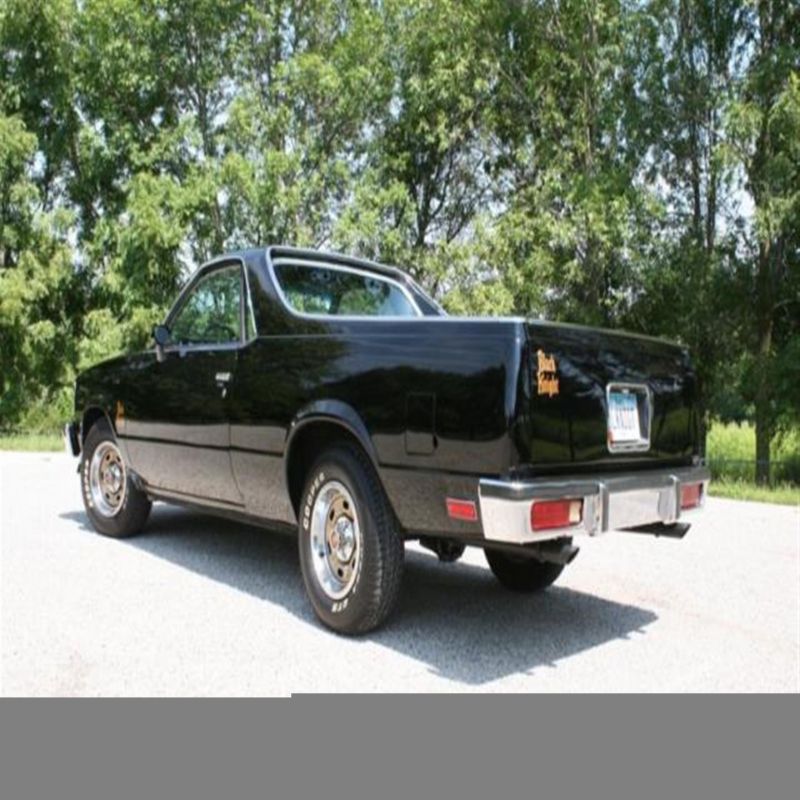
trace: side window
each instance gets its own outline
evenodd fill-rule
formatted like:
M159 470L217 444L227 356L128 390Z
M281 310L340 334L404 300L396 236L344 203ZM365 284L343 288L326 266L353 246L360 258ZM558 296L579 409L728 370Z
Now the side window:
M295 311L308 314L338 316L336 315L376 317L419 317L419 311L409 296L399 284L365 272L290 263L277 263L275 267L276 278L286 301Z
M216 270L199 280L179 309L171 324L171 334L173 342L183 344L222 344L239 342L241 337L242 282L240 266L231 266Z

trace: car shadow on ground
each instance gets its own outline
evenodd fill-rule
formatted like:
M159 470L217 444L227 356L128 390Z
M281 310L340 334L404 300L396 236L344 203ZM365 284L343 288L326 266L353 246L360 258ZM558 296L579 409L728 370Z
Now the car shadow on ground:
M610 641L628 638L631 633L640 632L658 617L648 609L622 604L556 585L540 595L518 595L501 588L488 569L463 563L441 564L433 556L407 549L405 573L398 607L386 626L366 638L426 664L433 672L449 679L479 685L511 675L529 673L540 667L556 667L559 661ZM144 532L123 542L194 572L283 607L309 624L318 625L304 594L294 537L186 510L156 504ZM84 511L72 511L61 515L93 533Z

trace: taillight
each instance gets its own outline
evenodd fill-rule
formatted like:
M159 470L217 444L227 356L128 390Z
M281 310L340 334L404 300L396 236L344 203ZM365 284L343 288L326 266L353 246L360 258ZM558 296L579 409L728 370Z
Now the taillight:
M692 484L681 484L681 509L689 509L694 508L700 505L702 494L702 483L696 483Z
M475 503L471 501L456 499L447 497L446 500L446 505L448 516L453 519L468 521L477 521L477 508Z
M580 523L582 516L582 509L583 501L579 499L565 499L561 500L536 501L531 505L530 520L532 530L542 530L569 527Z

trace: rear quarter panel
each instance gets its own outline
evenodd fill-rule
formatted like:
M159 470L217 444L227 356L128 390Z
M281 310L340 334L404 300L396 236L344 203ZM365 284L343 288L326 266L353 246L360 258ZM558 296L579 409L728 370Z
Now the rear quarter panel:
M274 485L283 466L284 449L293 423L308 408L325 401L336 401L352 408L364 425L371 442L383 483L402 525L409 530L449 530L453 524L445 514L444 496L457 490L475 496L478 476L505 472L512 457L509 427L517 412L519 364L523 331L515 321L492 320L478 321L430 318L417 320L297 321L302 330L293 334L263 336L242 352L233 397L232 444L242 452L233 456L241 485L257 467ZM289 514L284 501L275 496L262 502L281 505L281 516Z

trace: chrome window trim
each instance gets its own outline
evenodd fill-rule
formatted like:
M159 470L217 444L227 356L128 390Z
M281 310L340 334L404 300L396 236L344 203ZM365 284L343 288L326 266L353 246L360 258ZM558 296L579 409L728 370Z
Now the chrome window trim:
M289 313L298 318L320 320L361 320L415 321L425 317L408 289L398 281L390 277L356 267L288 256L280 256L274 259L268 258L268 267L273 285L283 305ZM303 312L296 309L290 304L277 277L275 267L283 264L351 273L387 283L393 285L401 292L415 312L413 316L352 315L339 315Z
M247 344L258 338L260 332L259 331L254 311L252 300L252 295L247 266L243 259L239 259L242 268L244 280L244 285L246 296L246 302L253 324L254 336L248 337L247 325L246 318L243 322L243 344Z
M644 383L624 382L611 382L606 385L606 429L608 433L608 417L610 409L610 394L616 390L625 390L644 393L647 403L646 436L637 440L615 444L607 440L607 448L610 453L641 452L649 450L651 445L652 422L654 413L653 402L653 392L649 385Z
M410 275L406 275L406 279L413 288L426 302L430 304L438 311L440 316L447 317L448 313L438 301L427 293L419 283ZM437 316L423 314L423 316Z

